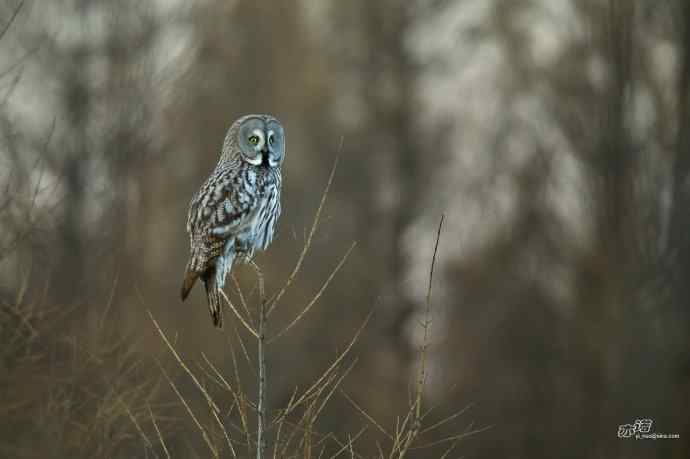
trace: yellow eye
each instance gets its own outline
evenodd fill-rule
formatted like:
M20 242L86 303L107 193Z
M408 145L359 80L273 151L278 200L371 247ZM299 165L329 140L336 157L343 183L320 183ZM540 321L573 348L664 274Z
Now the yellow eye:
M256 145L259 143L259 139L258 136L254 135L253 135L248 138L248 139L251 144Z
M269 138L269 144L272 145L274 144L275 140L273 136L272 136L270 137Z

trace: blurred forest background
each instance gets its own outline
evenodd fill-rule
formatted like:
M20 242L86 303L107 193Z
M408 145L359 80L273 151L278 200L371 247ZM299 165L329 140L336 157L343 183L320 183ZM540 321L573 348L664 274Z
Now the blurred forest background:
M182 372L176 371L146 311L150 310L191 366L205 356L230 375L234 330L213 331L201 288L183 305L178 291L189 248L185 225L188 202L217 161L225 129L242 113L274 113L286 127L283 214L276 243L257 259L270 290L284 282L299 255L342 139L342 155L313 246L272 327L291 320L355 240L357 247L315 307L269 354L271 406L286 404L296 386L308 387L350 340L372 307L376 312L352 351L359 359L341 387L381 425L391 426L407 408L414 379L428 272L439 218L446 213L435 282L426 404L437 406L437 419L466 407L465 412L425 436L428 443L471 429L491 428L463 439L452 454L468 458L641 457L690 458L690 18L690 3L683 0L396 0L303 1L207 0L2 1L0 20L0 457L163 457L160 445L146 446L137 429L154 432L149 410L157 416L172 457L207 457L202 440L155 363L160 360L199 413L205 403ZM317 427L346 439L369 423L345 398L336 393ZM680 439L635 441L616 438L619 425L652 418L652 432L680 434ZM365 458L376 454L377 428L372 427L357 441ZM443 448L411 450L410 457L441 457ZM252 286L252 269L238 268L242 283Z

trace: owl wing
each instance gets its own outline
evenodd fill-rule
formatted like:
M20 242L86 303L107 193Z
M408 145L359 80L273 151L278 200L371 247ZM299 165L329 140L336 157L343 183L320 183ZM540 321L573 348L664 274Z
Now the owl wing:
M199 236L205 236L226 239L236 232L246 220L252 209L254 201L253 197L243 194L234 187L230 178L212 176L195 196L190 203L187 221L187 231L192 239Z
M190 237L191 253L186 269L181 292L182 300L186 298L199 276L214 270L216 260L223 252L227 240L237 233L246 221L253 208L254 199L241 194L232 184L232 179L214 176L210 178L193 198L190 204L187 220L187 231Z

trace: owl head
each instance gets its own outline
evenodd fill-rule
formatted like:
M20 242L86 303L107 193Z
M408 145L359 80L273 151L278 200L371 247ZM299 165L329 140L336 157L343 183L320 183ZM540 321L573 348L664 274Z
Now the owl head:
M223 158L229 154L238 155L241 160L255 166L277 168L281 166L285 155L285 139L283 127L275 117L263 114L253 114L242 117L235 121L228 131L223 148Z

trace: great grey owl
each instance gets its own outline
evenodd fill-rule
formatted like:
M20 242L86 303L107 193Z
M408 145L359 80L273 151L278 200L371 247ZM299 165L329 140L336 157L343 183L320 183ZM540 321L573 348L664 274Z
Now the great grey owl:
M285 141L284 130L279 121L270 115L246 115L234 122L227 132L219 161L211 175L191 200L187 221L187 230L190 238L191 252L181 289L181 299L185 300L199 276L205 285L213 325L222 328L221 293L228 273L236 260L245 262L251 259L256 249L265 250L274 237L277 221L281 212L281 168L285 154Z

